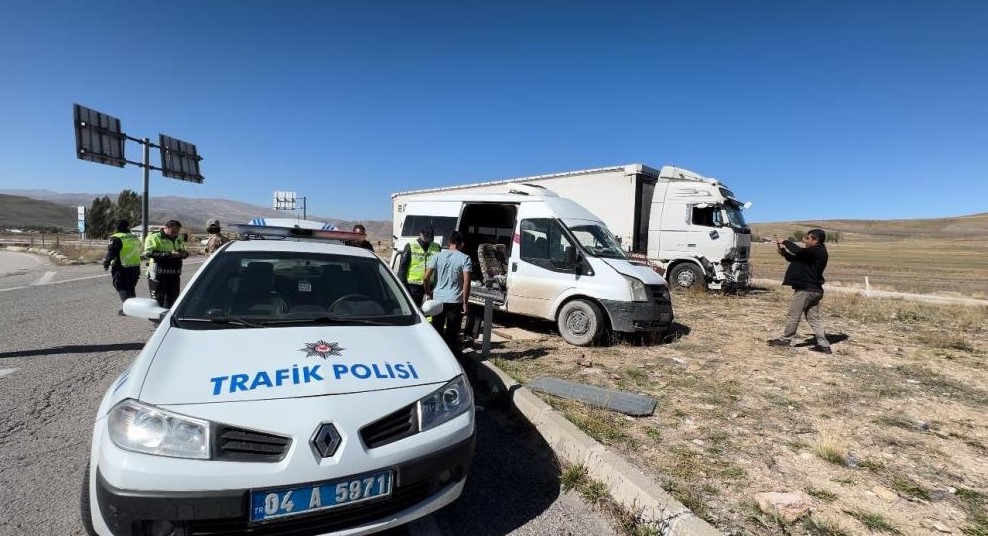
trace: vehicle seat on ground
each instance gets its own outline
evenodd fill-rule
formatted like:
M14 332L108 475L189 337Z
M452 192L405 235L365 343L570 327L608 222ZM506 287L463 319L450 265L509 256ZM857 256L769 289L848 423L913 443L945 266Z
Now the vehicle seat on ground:
M288 311L288 304L274 289L275 280L273 264L269 262L249 262L243 272L237 286L237 293L234 299L233 314L266 315L278 315Z

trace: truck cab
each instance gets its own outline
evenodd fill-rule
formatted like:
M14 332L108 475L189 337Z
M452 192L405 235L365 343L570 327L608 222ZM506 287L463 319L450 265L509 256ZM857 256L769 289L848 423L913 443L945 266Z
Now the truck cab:
M715 179L704 177L685 169L671 166L663 166L654 184L648 222L647 258L654 260L665 269L666 276L673 288L688 288L705 283L711 289L730 289L747 286L751 278L749 258L751 233L741 212L751 204L739 201L731 190Z
M630 260L602 221L578 203L537 186L513 185L507 192L450 195L441 191L409 198L394 195L394 229L395 243L392 267L396 268L405 245L416 239L421 228L432 225L438 243L445 248L449 233L458 229L465 237L464 251L473 261L471 302L482 304L489 296L497 309L510 313L555 321L563 338L571 344L583 346L595 343L607 329L628 333L643 332L661 336L670 326L674 317L665 279L644 265Z

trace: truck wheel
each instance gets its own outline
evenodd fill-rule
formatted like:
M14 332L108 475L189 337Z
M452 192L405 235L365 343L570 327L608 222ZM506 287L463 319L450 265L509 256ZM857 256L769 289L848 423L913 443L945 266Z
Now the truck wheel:
M83 526L85 533L89 536L98 536L93 526L92 519L92 513L90 505L90 468L89 463L87 463L84 474L81 492L80 503L80 513Z
M587 346L598 340L604 328L604 321L599 308L593 303L578 299L566 303L559 311L557 321L560 333L565 341L576 346Z
M686 290L694 287L698 288L701 284L705 283L705 277L703 271L693 263L685 262L675 266L671 271L669 282L674 289Z

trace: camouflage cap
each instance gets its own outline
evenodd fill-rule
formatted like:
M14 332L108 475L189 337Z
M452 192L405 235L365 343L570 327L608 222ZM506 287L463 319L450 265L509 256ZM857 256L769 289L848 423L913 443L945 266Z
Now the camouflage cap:
M206 227L220 226L220 223L218 219L208 219L206 223Z

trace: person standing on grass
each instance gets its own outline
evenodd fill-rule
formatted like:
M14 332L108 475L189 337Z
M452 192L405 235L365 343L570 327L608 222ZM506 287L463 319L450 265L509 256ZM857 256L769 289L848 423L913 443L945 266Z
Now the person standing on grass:
M463 316L467 314L468 310L472 264L470 257L462 252L463 236L459 231L453 231L449 238L449 248L429 257L424 279L425 285L425 295L443 303L443 311L432 318L433 327L441 334L454 355L460 355L460 330ZM435 288L430 284L434 273L436 281Z
M826 233L821 229L811 229L804 235L801 245L789 240L782 241L774 240L778 251L789 263L782 285L793 287L794 295L787 316L787 322L782 336L768 341L769 346L789 347L803 315L815 334L816 344L811 350L830 355L832 351L820 317L819 306L823 296L824 271L828 262L828 253L825 245Z
M190 255L185 248L184 241L180 233L182 227L181 223L175 220L169 220L160 231L149 233L144 245L144 257L149 258L148 279L151 297L156 300L161 307L169 308L173 305L181 290L180 280L182 268L182 261Z
M110 270L113 285L123 303L129 298L136 297L136 286L140 278L141 252L141 243L139 238L131 234L128 220L120 219L115 227L117 232L111 235L107 253L103 261L104 271ZM122 308L118 310L118 315L124 315Z

